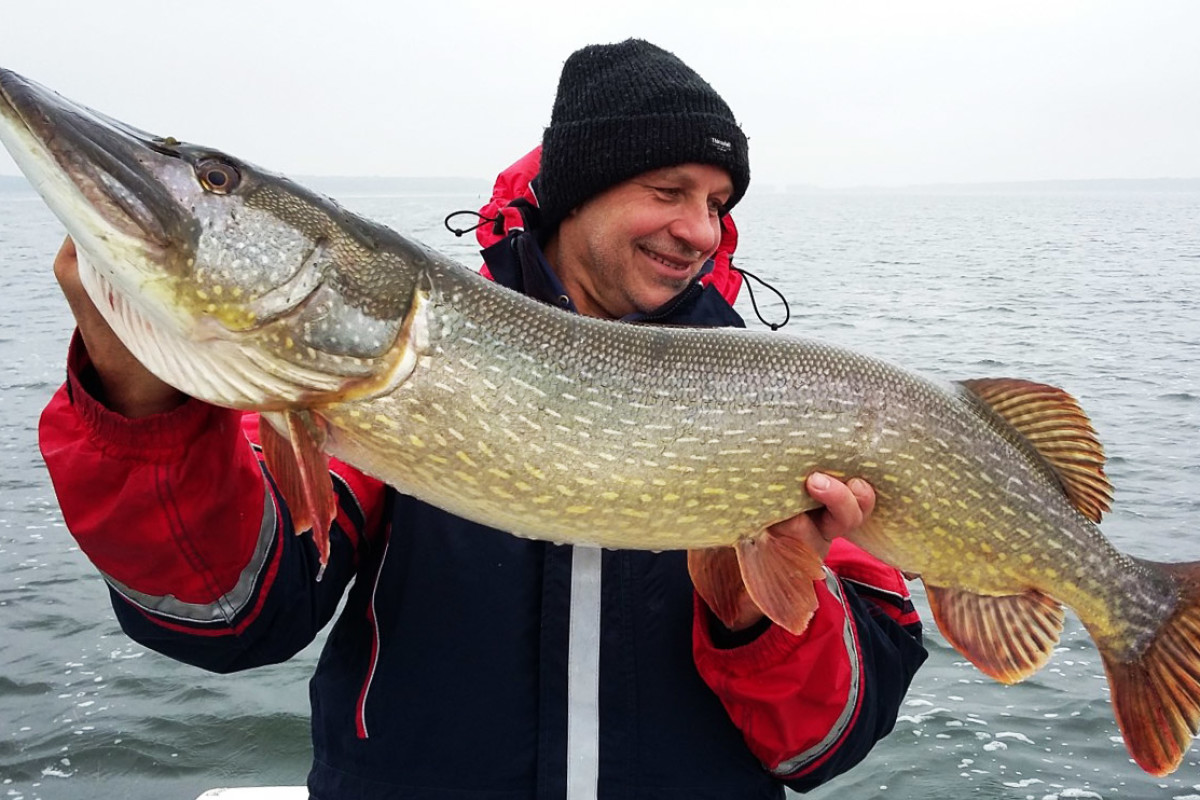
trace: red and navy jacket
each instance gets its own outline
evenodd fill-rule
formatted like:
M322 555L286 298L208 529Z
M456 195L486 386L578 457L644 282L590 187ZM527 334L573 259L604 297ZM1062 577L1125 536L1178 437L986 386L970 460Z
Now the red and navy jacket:
M98 403L87 355L77 336L68 359L68 380L43 413L39 439L68 528L108 583L119 622L130 637L168 656L212 671L231 672L288 659L314 639L346 597L311 680L314 761L307 783L314 798L516 799L559 800L569 796L568 731L573 731L571 762L591 746L598 797L676 800L782 798L784 787L810 789L854 765L893 727L905 689L926 653L902 576L842 541L834 542L816 616L801 637L768 624L741 638L723 630L693 593L683 552L593 551L520 538L468 521L396 492L339 461L331 465L339 503L328 569L317 582L318 555L309 534L297 536L256 444L256 417L191 400L169 413L132 421ZM572 646L584 620L573 617L573 588L588 557L599 580L592 638L598 642L590 703L572 696ZM486 254L497 281L521 290L545 263L531 234L506 238ZM734 313L714 288L696 285L657 316L663 323L727 325Z

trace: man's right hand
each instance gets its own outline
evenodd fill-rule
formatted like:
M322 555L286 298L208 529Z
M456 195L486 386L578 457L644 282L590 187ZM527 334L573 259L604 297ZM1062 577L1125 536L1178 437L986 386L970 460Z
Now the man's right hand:
M91 361L96 370L102 395L98 399L109 409L129 418L142 417L171 410L184 402L186 396L157 377L139 362L119 339L97 309L83 287L78 272L78 263L75 243L68 236L54 260L54 274L69 304Z

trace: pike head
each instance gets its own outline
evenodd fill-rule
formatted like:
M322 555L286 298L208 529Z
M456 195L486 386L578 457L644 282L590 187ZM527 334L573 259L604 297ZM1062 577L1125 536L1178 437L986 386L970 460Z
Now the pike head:
M103 315L134 355L161 378L187 394L228 407L277 411L387 392L412 369L415 356L409 324L421 267L436 255L384 228L352 215L333 202L290 181L208 147L152 135L84 107L10 71L0 70L0 139L78 245L82 283Z

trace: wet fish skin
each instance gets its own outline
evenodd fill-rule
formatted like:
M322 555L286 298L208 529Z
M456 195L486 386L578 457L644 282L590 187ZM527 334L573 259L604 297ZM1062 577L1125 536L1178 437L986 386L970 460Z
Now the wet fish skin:
M224 406L263 411L269 459L290 504L319 536L332 520L320 459L329 453L449 511L523 536L611 547L688 550L698 588L720 613L722 592L742 584L774 620L801 631L815 603L810 582L823 573L810 553L766 532L770 524L815 507L803 484L812 470L865 478L877 488L876 511L854 540L881 559L923 577L938 626L955 646L989 675L1010 682L1026 677L1046 663L1062 628L1064 603L1078 614L1102 652L1125 742L1142 768L1162 775L1179 765L1200 718L1200 567L1146 562L1116 551L1095 525L1111 500L1101 448L1077 403L1058 389L1021 381L985 380L945 386L855 351L774 334L635 326L571 316L504 289L303 187L212 149L147 134L72 103L10 72L0 71L0 137L77 241L84 285L118 335L154 373L188 394Z

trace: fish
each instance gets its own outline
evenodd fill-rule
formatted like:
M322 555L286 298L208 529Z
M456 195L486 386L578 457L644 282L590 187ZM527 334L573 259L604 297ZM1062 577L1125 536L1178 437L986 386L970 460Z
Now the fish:
M685 551L695 587L722 620L733 620L743 591L774 621L796 634L804 630L817 604L813 583L826 577L820 557L773 524L818 506L803 488L813 471L868 480L877 492L875 510L851 541L923 582L935 622L947 641L989 677L1017 683L1047 664L1071 608L1095 641L1107 674L1116 719L1133 760L1152 775L1166 775L1179 766L1200 722L1200 563L1157 563L1122 553L1097 527L1113 498L1102 445L1078 401L1060 388L1015 377L938 382L861 352L779 333L641 325L575 316L494 284L473 271L284 177L211 147L151 134L87 108L11 71L0 70L0 139L77 244L81 281L114 332L151 371L186 394L216 405L259 412L265 457L302 532L310 529L325 564L334 509L327 463L331 456L450 512L523 537L611 548Z

